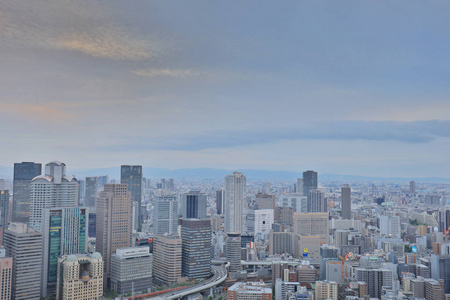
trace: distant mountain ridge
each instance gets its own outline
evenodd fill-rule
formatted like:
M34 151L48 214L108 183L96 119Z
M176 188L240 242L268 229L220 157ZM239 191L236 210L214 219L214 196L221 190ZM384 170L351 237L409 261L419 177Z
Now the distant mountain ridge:
M215 180L222 179L227 175L232 174L233 170L218 169L210 168L192 168L172 169L143 167L144 177L153 178L172 178L181 179L185 178L200 179L210 179ZM354 175L334 174L319 174L319 181L352 182L408 182L412 180L423 183L450 183L450 178L434 177L378 177ZM261 170L253 169L238 169L250 180L290 180L294 181L302 176L302 172ZM98 176L107 175L113 178L120 179L120 167L112 167L110 168L76 169L68 168L68 175L74 175L79 178L83 178L87 176ZM13 167L8 167L0 166L0 177L11 180L13 176Z

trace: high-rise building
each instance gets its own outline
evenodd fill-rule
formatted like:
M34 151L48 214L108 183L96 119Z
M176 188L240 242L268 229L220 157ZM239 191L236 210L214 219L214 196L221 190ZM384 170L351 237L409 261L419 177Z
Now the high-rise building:
M154 203L154 234L177 234L178 230L178 195L161 195L156 197Z
M356 280L359 281L366 282L368 287L368 294L373 298L377 298L381 299L382 291L382 287L392 287L392 283L393 273L391 270L385 269L360 268L359 268L355 268Z
M14 163L13 188L13 208L12 221L17 222L28 223L30 215L30 206L31 184L31 180L37 176L41 175L41 171L42 165L38 163L30 162L24 162L20 163Z
M106 175L102 175L104 176L99 176L97 177L98 187L102 189L103 188L105 184L110 183L109 181L109 177Z
M211 220L187 219L182 218L181 223L182 253L182 276L191 279L196 279L207 278L211 272L211 241L212 237Z
M384 215L379 217L380 230L380 234L382 235L395 237L400 238L401 234L400 217L398 216L386 216Z
M97 199L96 230L96 250L102 255L105 265L104 283L109 286L108 282L110 273L111 263L111 258L117 248L127 248L132 246L132 202L131 195L126 184L104 184L104 191L100 192Z
M78 201L79 205L80 205L84 204L85 200L85 180L77 180L78 182Z
M0 245L2 244L3 236L4 231L8 229L9 219L9 213L10 195L9 190L0 190Z
M269 235L269 255L280 254L280 255L285 253L293 255L294 254L293 241L293 234L290 232L274 232L272 229Z
M5 300L11 300L12 276L13 264L13 259L10 257L0 257L0 299Z
M216 191L216 206L217 214L220 215L224 214L225 210L225 190L222 188Z
M42 213L45 208L60 207L74 207L78 206L78 183L75 177L70 176L66 176L66 165L61 162L55 161L46 164L45 169L45 175L36 177L31 181L31 188L30 223L30 227L37 231L41 232Z
M293 219L294 225L294 233L299 235L306 236L322 236L328 238L329 230L329 218L328 213L294 213Z
M96 201L98 194L98 178L96 177L86 177L85 201L85 206L90 207L96 207Z
M130 190L133 201L138 202L138 231L141 231L143 212L141 211L142 197L142 183L143 179L142 166L138 165L121 165L121 184L128 184L128 192Z
M135 292L141 292L151 288L152 284L152 268L153 256L149 251L149 247L133 247L129 248L116 249L116 254L112 255L111 276L111 281L112 289L116 291L121 295L134 291Z
M247 231L253 235L258 236L262 239L268 238L271 229L274 222L274 209L259 209L257 210L249 210L246 218L247 224Z
M240 264L241 256L241 237L240 233L233 233L229 232L226 238L225 249L227 261L231 263L230 264L228 271L232 273L239 272L241 271L241 262Z
M336 282L322 281L316 281L315 288L315 299L320 300L330 299L334 300L338 300L338 286Z
M308 199L308 204L309 206L310 204L310 191L318 188L318 176L317 172L310 170L303 172L303 193ZM307 211L311 213L311 208L308 206Z
M283 207L289 207L293 208L293 211L299 213L306 213L307 211L307 197L297 193L295 194L285 195L281 195L279 198L280 206Z
M318 189L314 189L309 191L309 197L307 198L307 202L308 212L312 213L327 212L328 212L328 200L329 199L325 198L325 194L322 190Z
M56 300L71 300L75 299L80 300L93 300L100 299L103 295L103 261L100 253L95 252L91 255L83 254L74 254L60 257L58 260L57 289Z
M182 274L182 239L178 237L172 236L168 236L156 235L154 238L153 263L154 277L157 281L166 283L170 283L177 282L181 278Z
M409 193L411 194L415 194L416 192L416 182L414 181L410 181L409 189Z
M351 189L349 185L348 184L344 184L341 189L341 215L342 219L346 219L350 220L351 218Z
M28 227L26 223L11 223L8 230L5 231L4 238L4 246L6 250L6 256L13 258L12 283L13 281L11 293L12 299L19 300L40 300L41 292L42 253L42 235Z
M255 209L270 209L274 210L276 206L275 196L273 195L258 193L255 196Z
M246 190L246 177L239 172L234 172L233 175L229 175L225 177L225 232L243 232L244 228L244 209Z
M191 191L182 195L182 199L181 208L181 213L182 217L188 219L192 218L197 219L205 219L206 217L207 202L207 198L206 194L201 193L198 191Z
M78 253L84 253L88 252L87 245L88 239L87 235L88 221L88 213L87 208L74 207L72 208L48 208L44 209L42 223L43 247L43 257L41 293L43 297L56 294L56 288L58 269L58 257Z
M295 188L295 193L300 195L304 195L304 192L303 187L304 189L303 182L303 178L298 178L297 181Z

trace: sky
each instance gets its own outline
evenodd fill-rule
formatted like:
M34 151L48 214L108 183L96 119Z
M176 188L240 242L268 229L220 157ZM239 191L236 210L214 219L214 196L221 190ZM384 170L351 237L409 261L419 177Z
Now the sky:
M64 161L69 169L117 167L122 164L138 164L148 167L176 169L181 168L257 169L287 171L315 170L324 173L382 176L450 177L450 59L450 1L289 1L135 0L131 1L103 0L36 0L30 1L0 0L0 129L3 142L0 148L0 166L12 166L14 162L33 161L44 163L55 160Z

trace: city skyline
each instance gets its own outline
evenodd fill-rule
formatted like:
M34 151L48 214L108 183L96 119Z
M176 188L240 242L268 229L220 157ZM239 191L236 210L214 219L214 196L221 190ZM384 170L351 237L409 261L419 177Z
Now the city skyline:
M117 0L76 2L49 0L22 2L6 0L0 3L2 18L0 30L0 79L2 91L0 107L2 133L9 146L0 150L0 166L8 167L19 161L44 162L58 160L81 169L110 167L125 164L174 169L182 168L257 169L286 171L317 170L322 173L393 177L446 177L450 162L447 151L450 145L449 95L447 58L450 21L447 16L450 2L420 3L388 2L303 2L293 1L256 3L248 1L217 3L205 1L122 2Z

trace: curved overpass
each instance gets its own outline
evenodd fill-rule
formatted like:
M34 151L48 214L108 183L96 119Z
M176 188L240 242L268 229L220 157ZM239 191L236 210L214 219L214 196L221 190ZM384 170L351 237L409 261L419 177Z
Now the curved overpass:
M212 266L213 276L210 278L201 282L200 283L182 290L169 293L159 296L162 298L172 300L181 298L188 295L192 294L211 288L220 284L226 280L227 276L227 269L229 266L229 262L224 266ZM151 298L146 298L149 299Z

